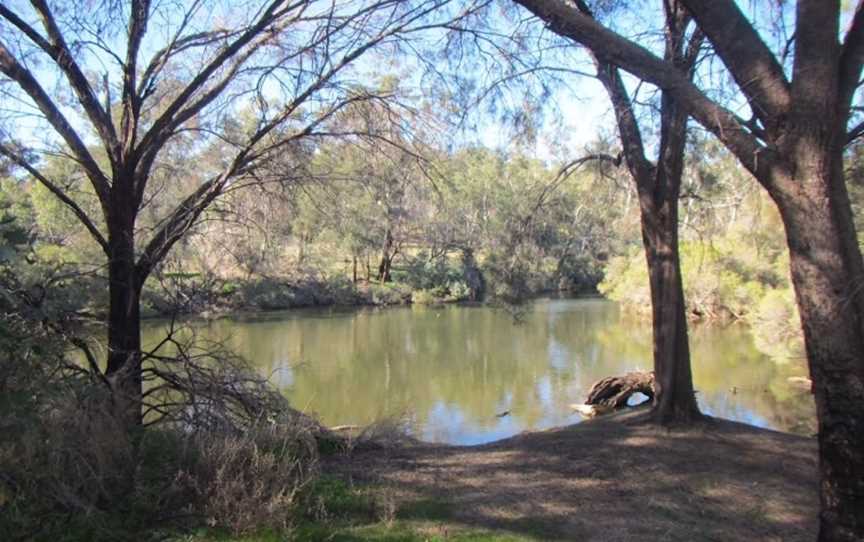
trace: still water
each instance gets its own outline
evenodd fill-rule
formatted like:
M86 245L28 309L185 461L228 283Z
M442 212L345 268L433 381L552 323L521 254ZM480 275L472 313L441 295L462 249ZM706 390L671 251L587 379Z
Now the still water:
M416 437L429 441L472 445L504 438L525 430L540 429L580 422L568 405L583 402L591 384L603 377L651 367L650 323L623 317L615 303L599 299L547 299L535 301L518 323L504 310L475 306L410 307L350 310L302 310L223 319L207 323L192 323L209 339L221 339L273 381L296 408L316 414L326 425L365 424L384 419L402 419ZM746 328L739 326L693 326L691 340L694 379L700 405L705 413L765 427L808 434L816 431L811 395L791 385L788 378L807 374L801 360L774 361L757 350ZM165 326L151 321L144 327L144 344L156 344Z

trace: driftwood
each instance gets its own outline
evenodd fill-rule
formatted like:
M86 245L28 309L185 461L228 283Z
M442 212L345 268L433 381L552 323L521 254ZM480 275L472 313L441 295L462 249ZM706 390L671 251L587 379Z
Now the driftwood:
M595 383L590 390L585 405L596 405L610 407L614 409L626 407L628 399L635 393L642 393L650 399L654 398L654 372L631 372L621 376L603 378Z
M602 405L573 404L572 404L569 406L582 416L587 418L591 418L611 412L613 408L608 406Z

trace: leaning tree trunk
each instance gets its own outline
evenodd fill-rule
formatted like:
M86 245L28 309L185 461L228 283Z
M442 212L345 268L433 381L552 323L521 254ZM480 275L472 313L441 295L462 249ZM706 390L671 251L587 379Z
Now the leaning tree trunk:
M864 266L858 246L842 169L842 154L825 148L807 149L803 144L796 155L797 178L786 178L784 185L793 188L772 193L778 205L785 225L790 255L791 275L799 308L819 422L819 437L821 490L820 541L841 541L864 540L864 396Z
M110 226L111 234L109 241L111 253L109 268L108 354L106 376L112 387L112 400L115 414L124 426L131 429L142 424L141 412L142 390L140 320L140 299L142 283L138 276L135 264L133 228L127 219L126 224L118 220Z

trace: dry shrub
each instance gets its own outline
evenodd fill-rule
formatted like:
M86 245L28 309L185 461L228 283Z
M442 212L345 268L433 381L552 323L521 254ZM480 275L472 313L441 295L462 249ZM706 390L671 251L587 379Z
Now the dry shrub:
M108 516L130 511L135 488L136 451L130 436L114 418L95 408L84 409L68 395L58 394L50 408L28 416L28 424L7 435L12 438L0 440L0 491L4 496L5 504L0 505L0 531L6 531L12 540L26 540L55 539L59 533L76 532L79 538L85 537L95 540L112 538L123 539L118 533L125 530ZM129 525L138 519L130 516Z
M234 358L225 359L195 351L195 357L160 358L156 364L166 392L149 394L147 400L158 409L159 416L148 418L149 425L131 430L114 418L110 392L101 376L64 360L60 354L38 350L34 345L27 345L0 362L0 539L5 540L137 540L160 539L181 530L207 525L239 534L266 527L284 529L290 524L297 495L317 469L316 433L321 426L291 408L266 382L250 373Z
M267 423L234 434L211 431L185 431L177 426L145 429L135 443L109 415L68 411L62 416L58 410L13 439L0 441L0 531L8 534L10 540L55 540L62 535L89 540L140 540L161 538L167 533L203 524L237 534L268 528L285 530L290 526L298 493L317 473L317 450L308 426Z
M236 435L203 433L190 436L187 445L193 452L189 462L179 474L178 484L191 490L196 514L210 526L226 529L235 534L242 534L266 528L285 530L290 526L299 493L316 473L317 455L314 440L304 426L267 425Z
M408 414L383 418L363 428L349 443L349 449L369 447L378 448L393 448L412 444L418 442L411 435L412 420Z

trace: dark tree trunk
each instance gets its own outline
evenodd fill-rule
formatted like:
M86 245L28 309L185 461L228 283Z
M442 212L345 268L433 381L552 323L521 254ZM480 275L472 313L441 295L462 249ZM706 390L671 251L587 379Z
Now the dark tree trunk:
M109 239L111 254L109 269L108 353L106 376L112 386L112 397L115 413L126 427L132 428L141 424L142 377L141 370L140 299L143 280L138 274L135 263L134 244L134 219L119 217L108 227L111 232Z
M352 256L352 280L355 285L358 281L358 258L356 254Z
M385 235L385 239L382 248L382 253L378 271L378 279L381 284L391 281L391 270L392 260L395 255L393 251L394 241L391 229L387 228Z
M686 135L687 114L669 93L663 93L661 100L661 131L660 154L653 183L639 183L641 220L652 302L652 327L654 339L654 370L656 378L654 402L654 416L661 423L689 423L699 418L700 414L693 390L685 304L678 243L678 205L683 172ZM682 46L667 42L667 57L675 58L675 51ZM685 25L681 20L672 23L682 35L677 38L682 40Z
M700 414L695 398L691 374L687 324L679 257L677 233L677 190L674 201L664 201L661 207L648 212L642 211L643 242L645 246L652 304L652 318L654 369L656 377L653 414L660 423L689 423L699 418Z
M819 436L821 488L820 541L864 540L864 397L864 267L858 247L842 170L842 153L824 147L807 149L802 144L795 166L799 178L786 179L799 190L774 195L784 221L790 253L791 274L800 313L819 424Z
M598 74L614 106L618 128L628 168L635 182L639 197L641 225L651 293L654 354L655 392L653 399L653 415L659 423L691 423L701 416L695 398L691 373L686 314L678 247L678 203L683 172L688 113L670 93L663 92L661 99L660 122L660 144L657 164L652 164L646 157L641 133L629 95L616 67L595 57ZM669 2L666 13L666 43L665 58L690 77L700 42L685 43L686 29L690 18L677 2ZM584 12L589 8L580 3Z

